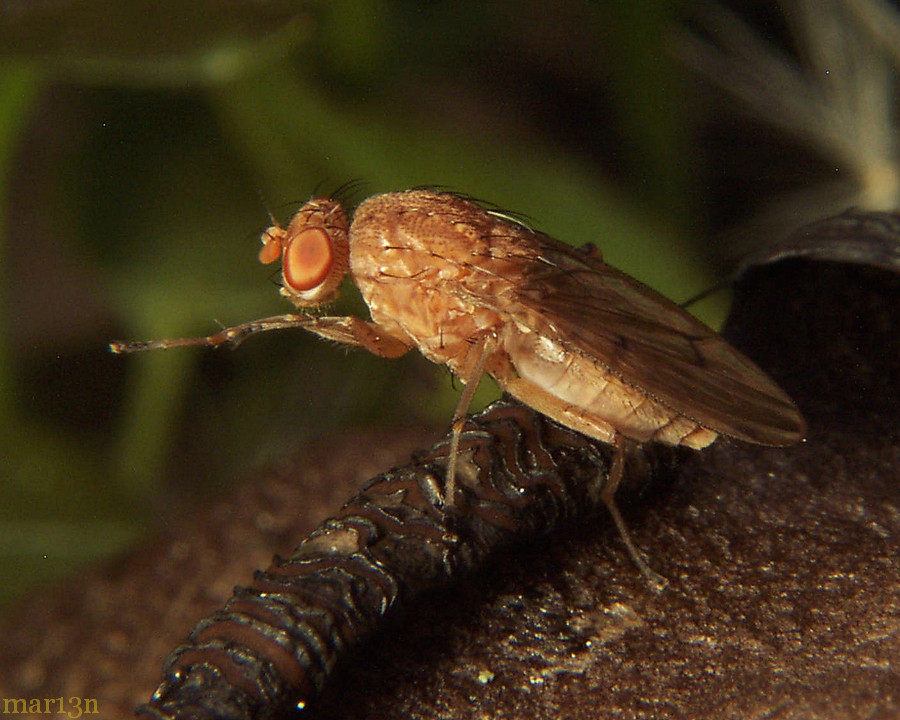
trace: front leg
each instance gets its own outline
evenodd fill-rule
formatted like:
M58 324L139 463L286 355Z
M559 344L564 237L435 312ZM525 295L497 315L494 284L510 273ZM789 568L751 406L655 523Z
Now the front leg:
M204 346L217 347L223 345L235 346L250 336L263 332L296 328L302 328L328 339L344 344L361 347L380 357L391 358L402 356L411 347L373 322L368 322L354 316L336 317L318 317L307 315L288 314L261 319L226 328L210 336L146 341L114 342L109 345L112 352L119 354L158 349L192 346Z

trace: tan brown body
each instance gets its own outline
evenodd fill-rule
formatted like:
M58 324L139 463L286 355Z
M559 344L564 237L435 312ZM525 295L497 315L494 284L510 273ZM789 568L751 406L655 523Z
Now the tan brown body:
M360 204L350 224L337 200L313 199L297 212L286 229L274 225L262 235L261 262L282 259L283 295L300 308L319 306L335 298L344 275L352 276L369 308L372 318L283 315L247 323L204 338L111 344L114 352L203 344L235 343L257 332L298 326L337 342L360 346L382 357L396 357L415 347L431 361L446 365L470 387L487 371L506 390L538 411L589 436L612 443L623 437L702 449L722 434L753 443L777 446L794 444L804 437L805 423L793 402L764 372L686 311L639 282L601 261L596 250L577 250L459 195L431 190L412 190L374 196ZM473 388L467 387L457 413L466 411Z

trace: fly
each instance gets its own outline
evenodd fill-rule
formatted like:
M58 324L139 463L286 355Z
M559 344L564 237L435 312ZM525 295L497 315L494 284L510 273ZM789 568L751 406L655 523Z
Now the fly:
M399 357L415 347L432 362L446 365L465 385L454 414L443 503L453 506L460 435L474 391L486 373L506 391L535 410L572 429L616 447L603 497L633 558L648 577L655 577L632 546L613 498L622 476L626 441L653 441L701 450L721 435L760 445L789 446L804 439L805 423L793 401L759 368L708 327L662 295L602 261L593 244L577 250L458 194L421 189L372 196L358 206L350 223L338 201L323 197L306 202L285 228L275 225L261 235L260 262L282 261L282 292L302 313L280 315L235 326L208 337L110 344L114 353L182 346L235 344L257 332L299 327L339 343L361 347L383 358ZM302 312L335 299L343 277L349 273L370 310L370 320L352 316L317 316Z

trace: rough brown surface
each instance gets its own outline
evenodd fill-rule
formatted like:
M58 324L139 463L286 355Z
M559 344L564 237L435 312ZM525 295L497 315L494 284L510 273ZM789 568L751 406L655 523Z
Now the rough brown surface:
M900 533L900 326L900 277L887 270L829 262L790 259L748 272L741 282L728 334L791 392L809 421L809 442L791 449L767 449L722 442L701 453L685 454L676 479L653 487L625 510L636 541L671 585L655 596L632 566L604 515L497 556L479 574L419 602L346 659L322 702L305 713L310 718L479 717L885 718L900 715L900 567L896 558ZM356 482L401 459L415 441L396 439L394 433L351 442L360 455L338 457L324 447L282 472L259 478L219 507L195 518L191 533L165 539L65 586L62 594L43 593L4 623L0 697L97 696L104 718L126 717L131 704L145 700L157 681L163 655L183 638L194 621L220 603L276 550L283 552L350 494ZM320 478L302 489L293 477Z

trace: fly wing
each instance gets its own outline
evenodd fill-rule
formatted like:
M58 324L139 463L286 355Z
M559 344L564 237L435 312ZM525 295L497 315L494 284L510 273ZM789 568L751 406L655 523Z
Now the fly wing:
M674 303L586 251L574 249L547 236L535 232L540 254L531 264L514 291L519 308L511 313L519 322L602 364L607 370L673 410L714 431L752 443L777 446L793 444L803 438L806 426L792 400L759 368L731 346L723 338Z

